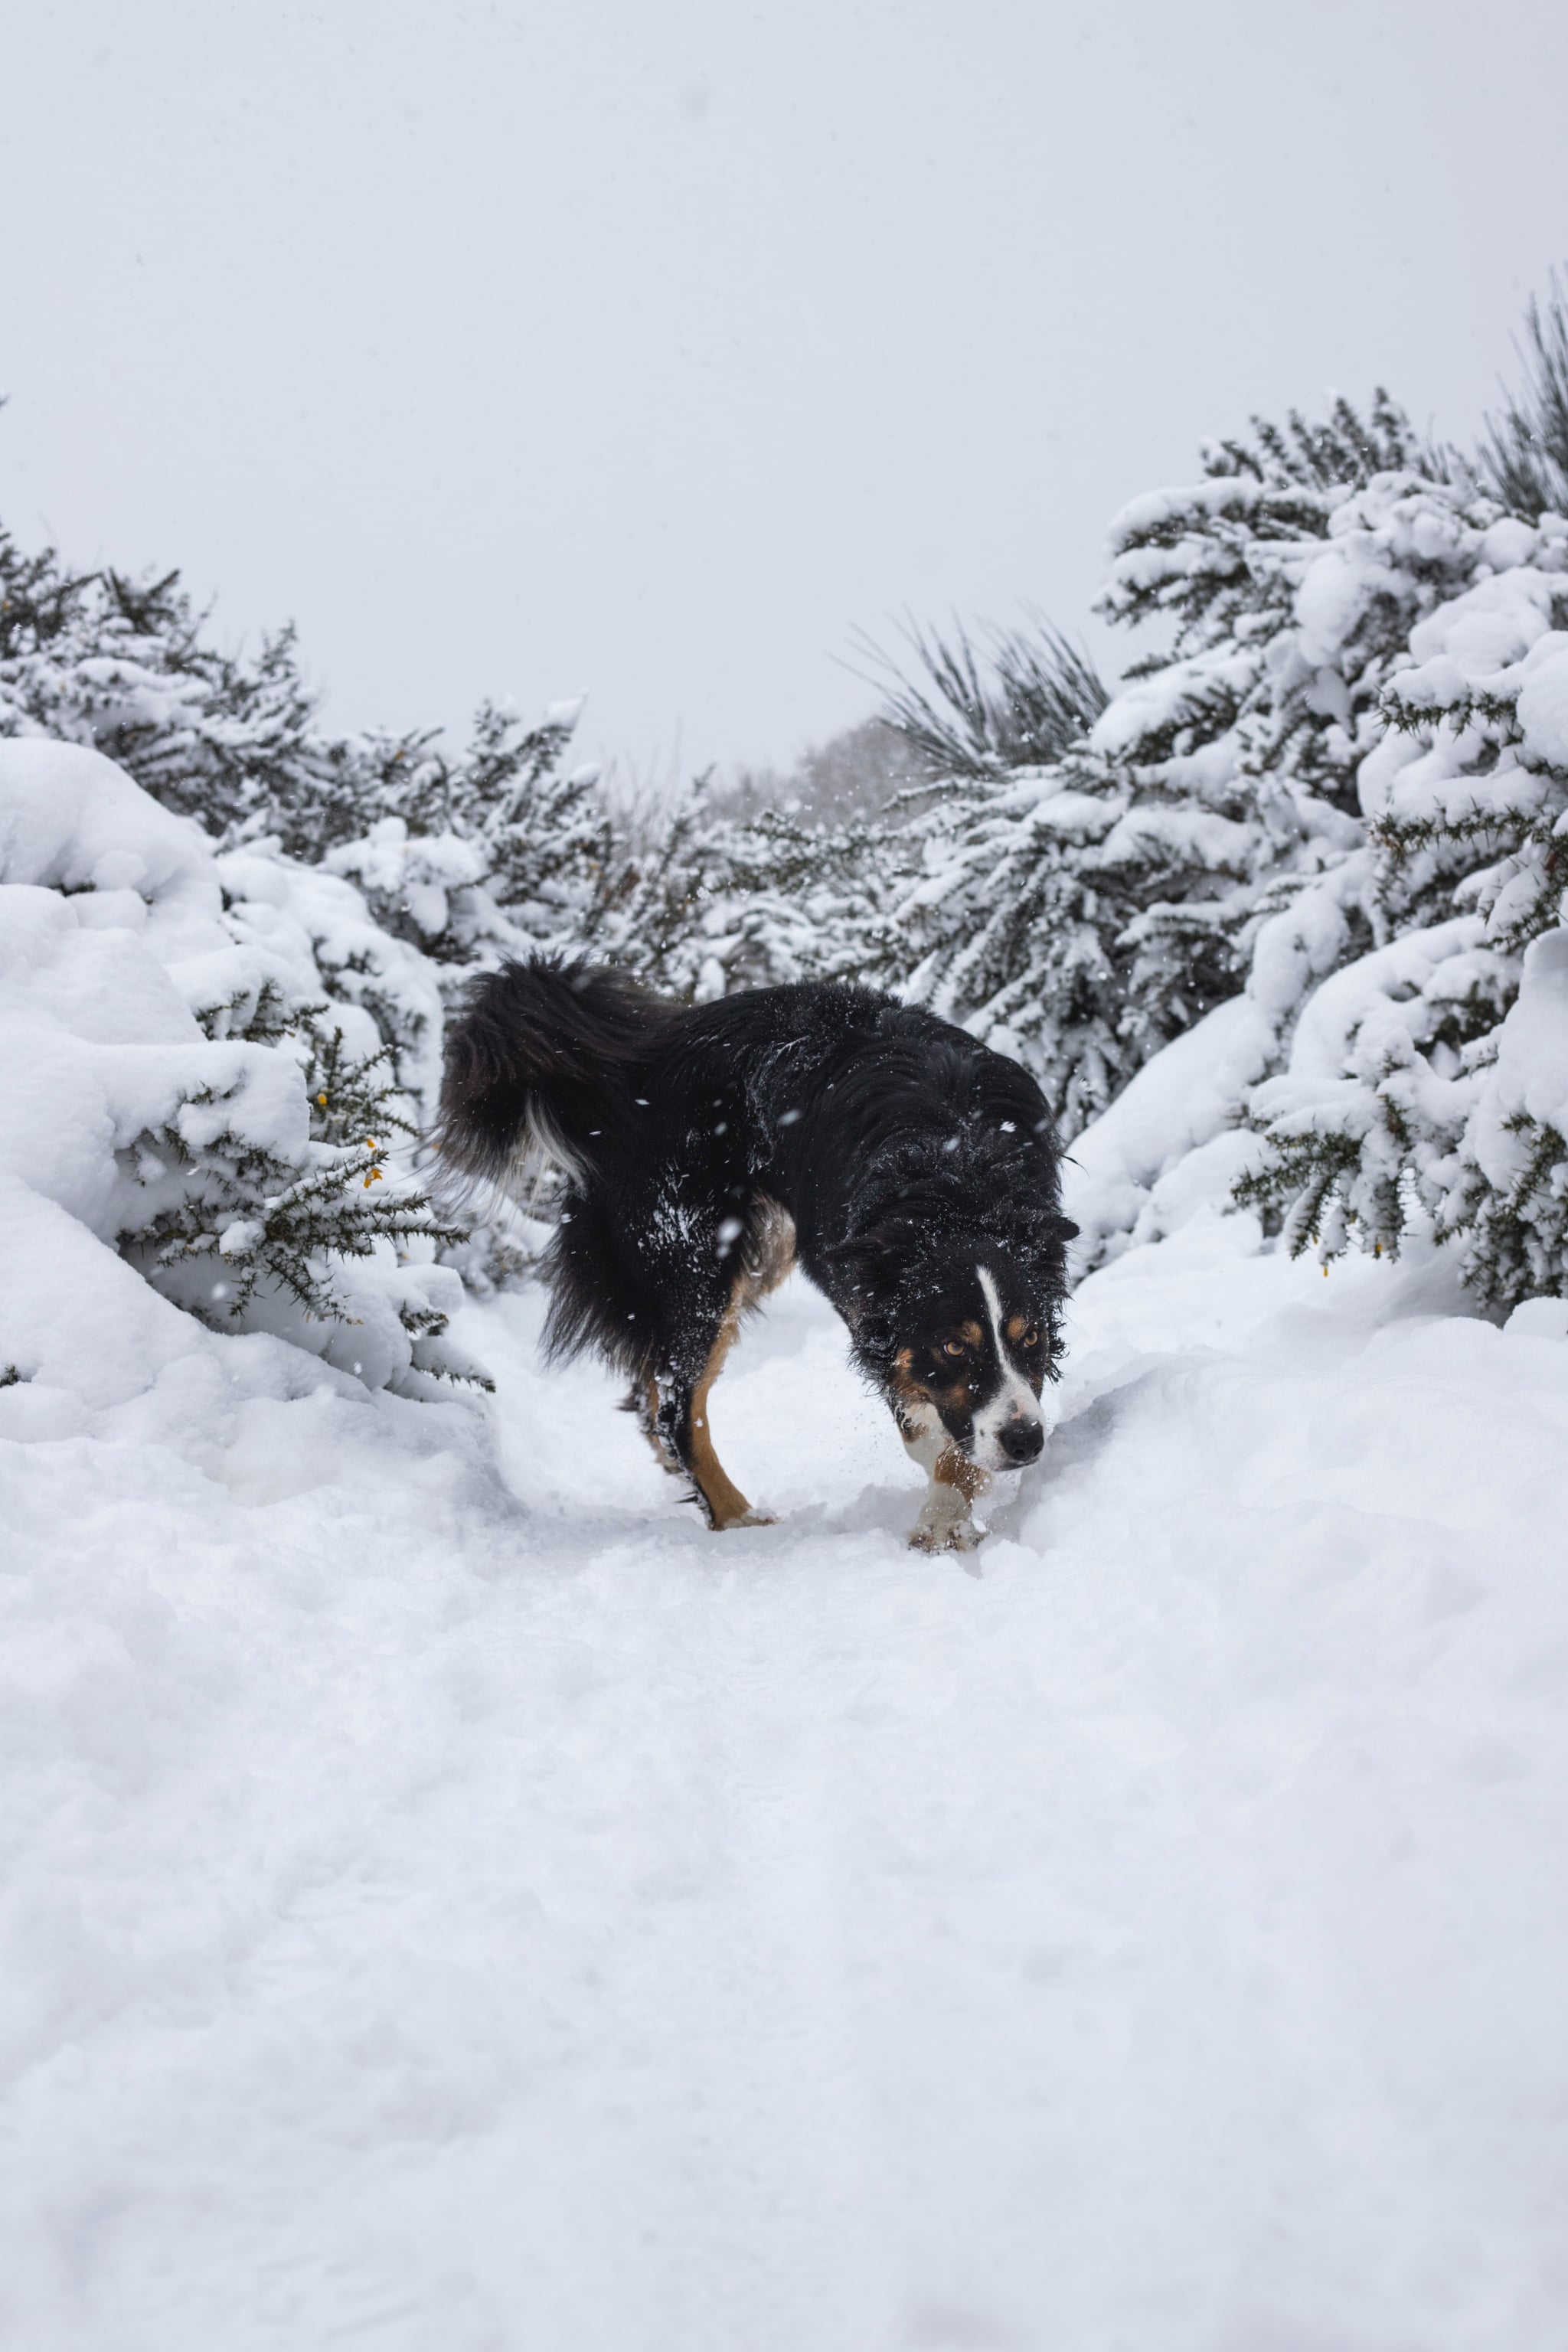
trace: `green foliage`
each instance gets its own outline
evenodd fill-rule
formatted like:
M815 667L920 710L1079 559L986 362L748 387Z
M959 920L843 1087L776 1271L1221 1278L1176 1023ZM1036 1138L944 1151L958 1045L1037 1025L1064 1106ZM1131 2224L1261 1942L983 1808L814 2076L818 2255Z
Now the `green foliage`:
M218 1003L199 1007L195 1016L205 1035L212 1042L231 1038L271 1045L295 1032L303 1021L325 1014L325 1005L290 1008L287 996L276 979L264 977L258 987L240 987Z
M910 625L905 637L921 674L911 678L868 638L859 646L884 690L881 723L900 737L930 773L931 787L940 791L947 779L993 779L1016 768L1052 763L1087 732L1109 698L1091 660L1044 619L1032 615L1028 628L989 629L983 654L960 623L947 636ZM919 778L909 788L912 797L928 788Z
M358 883L379 925L443 964L468 971L478 962L541 944L581 950L594 943L617 892L624 890L623 853L598 792L598 770L588 764L563 772L561 764L575 723L575 705L532 726L489 703L478 714L471 741L456 761L426 744L402 778L365 809L366 827L359 839L333 853L331 864Z
M1519 1110L1501 1121L1503 1131L1517 1147L1515 1169L1500 1182L1468 1160L1439 1234L1440 1239L1459 1241L1464 1253L1466 1280L1484 1305L1510 1307L1531 1296L1568 1297L1568 1141L1560 1127Z
M1223 438L1209 442L1205 448L1205 470L1213 478L1250 476L1256 481L1279 489L1294 484L1342 497L1348 491L1364 488L1378 475L1412 470L1429 481L1451 479L1455 461L1451 454L1415 433L1405 411L1379 386L1364 417L1342 397L1335 398L1325 421L1312 422L1292 408L1283 426L1254 416L1250 439Z
M1451 1238L1471 1221L1453 1186L1458 1154L1495 1051L1494 1034L1518 992L1518 962L1487 944L1479 920L1461 918L1415 932L1363 959L1343 976L1359 983L1349 998L1335 1051L1340 1076L1331 1087L1305 1089L1286 1076L1262 1088L1254 1099L1267 1124L1269 1152L1236 1187L1237 1200L1279 1221L1292 1256L1310 1247L1327 1263L1352 1244L1395 1257L1415 1216L1433 1216L1443 1237Z
M1534 524L1547 511L1568 517L1568 291L1554 270L1544 307L1532 296L1527 310L1523 387L1510 396L1500 415L1488 419L1487 440L1481 462L1489 485L1510 511Z
M1556 982L1568 879L1568 775L1560 713L1568 700L1568 523L1548 513L1534 529L1474 504L1461 510L1471 582L1429 614L1381 698L1384 731L1361 761L1359 782L1375 853L1369 907L1384 941L1342 975L1332 1013L1310 1007L1307 1051L1252 1097L1268 1152L1240 1187L1240 1198L1282 1215L1292 1249L1313 1244L1326 1262L1352 1243L1393 1255L1415 1223L1453 1246L1465 1281L1489 1304L1568 1287L1568 1168L1563 1150L1563 1117L1539 1095L1561 1059L1564 998Z
M907 859L886 816L866 816L840 824L816 824L773 810L739 820L715 812L700 782L637 856L627 857L598 937L600 949L654 986L684 1001L710 999L747 988L807 980L868 976L880 956L881 929L891 904L897 875Z

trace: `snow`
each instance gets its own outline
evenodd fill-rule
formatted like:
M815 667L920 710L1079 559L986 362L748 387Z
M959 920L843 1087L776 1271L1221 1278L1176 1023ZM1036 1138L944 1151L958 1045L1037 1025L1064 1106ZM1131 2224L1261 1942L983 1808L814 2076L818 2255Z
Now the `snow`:
M114 763L87 748L36 739L0 742L0 872L8 882L79 891L136 892L146 901L194 900L204 914L216 912L218 898L209 845L195 823L174 814L151 799Z
M348 876L406 910L426 939L437 939L447 927L452 892L479 885L484 877L484 862L477 844L450 833L410 837L405 819L391 815L374 824L365 836L331 851L323 862L327 871Z
M1142 1244L1178 1229L1199 1206L1224 1203L1233 1184L1257 1155L1256 1139L1238 1132L1247 1091L1267 1069L1274 1041L1271 1024L1249 995L1224 1002L1142 1066L1103 1115L1077 1138L1064 1164L1063 1204L1081 1230L1075 1255L1087 1265L1130 1236Z
M1516 709L1525 752L1531 763L1568 771L1568 633L1554 631L1536 642L1522 666L1525 679L1519 695Z
M1530 1144L1521 1123L1568 1137L1568 930L1559 929L1538 938L1526 949L1519 995L1497 1033L1496 1058L1487 1071L1467 1139L1468 1154L1491 1182L1506 1190L1516 1182L1530 1160Z
M382 2352L782 2352L1014 2346L1498 2352L1559 2340L1568 2311L1565 2035L1568 1592L1561 1574L1568 1346L1520 1313L1506 1334L1466 1316L1437 1263L1319 1269L1258 1250L1250 1220L1203 1218L1082 1286L1053 1441L974 1561L931 1563L901 1544L918 1496L889 1422L849 1377L839 1327L797 1282L746 1336L714 1400L724 1458L782 1523L722 1539L702 1530L594 1370L542 1370L536 1294L468 1310L459 1334L498 1376L494 1403L374 1400L311 1365L293 1398L148 1388L136 1412L74 1434L28 1382L0 1391L0 1507L12 1538L5 1590L3 2339L32 2352L237 2352L359 2341Z
M355 1056L388 1043L410 1104L431 1102L447 981L531 935L493 898L492 841L385 817L310 867L262 837L225 851L90 750L20 738L0 752L0 2343L27 2352L1539 2352L1568 2325L1567 1587L1568 1301L1526 1296L1500 1329L1458 1286L1481 1245L1432 1249L1432 1225L1493 1219L1507 1303L1562 1279L1568 965L1542 845L1568 758L1567 523L1521 524L1393 474L1352 498L1222 479L1129 508L1109 608L1221 576L1294 598L1289 629L1229 636L1118 696L1078 766L1016 776L991 813L1084 871L1233 872L1247 986L1153 1055L1074 1143L1066 1184L1082 1267L1045 1465L993 1496L988 1543L963 1562L909 1551L921 1486L824 1304L795 1280L742 1339L712 1406L720 1452L777 1525L709 1537L593 1367L544 1368L537 1289L469 1302L427 1234L342 1266L340 1321L263 1295L247 1328L204 1327L139 1245L153 1213L224 1159L271 1154L281 1183L314 1152L300 1057L265 1007L324 1002ZM1323 717L1369 816L1536 825L1536 848L1462 879L1456 917L1388 937L1373 852L1259 726L1289 699ZM1294 1263L1232 1199L1274 1124L1360 1148L1348 1205L1374 1236L1384 1192L1419 1191L1399 1262ZM716 898L686 945L699 996L809 964L847 903L833 887ZM254 1258L275 1202L260 1181L202 1196L201 1297ZM1409 661L1387 689L1422 735L1378 734L1384 645L1351 694L1344 650L1405 596ZM990 887L989 837L927 845L911 915ZM1028 1004L999 982L975 1024L1023 1053ZM434 1380L443 1316L493 1397ZM549 810L511 797L485 818L548 850ZM1110 763L1137 756L1168 801L1130 803ZM1183 912L1156 896L1121 946ZM122 700L144 674L98 666Z

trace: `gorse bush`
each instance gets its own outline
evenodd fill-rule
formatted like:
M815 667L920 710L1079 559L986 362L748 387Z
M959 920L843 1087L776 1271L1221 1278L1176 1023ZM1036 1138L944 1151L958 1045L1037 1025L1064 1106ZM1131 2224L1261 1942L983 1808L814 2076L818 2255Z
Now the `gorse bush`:
M323 1006L307 1006L285 1014L277 989L268 986L249 1020L225 1034L245 1044L294 1047L305 1119L280 1129L268 1096L258 1106L247 1068L184 1095L172 1118L135 1139L121 1161L147 1198L148 1213L119 1234L121 1250L216 1328L245 1319L263 1290L291 1299L308 1318L348 1323L353 1317L341 1292L343 1260L370 1258L384 1244L397 1252L413 1239L446 1245L466 1240L466 1230L437 1219L426 1193L389 1176L388 1155L395 1136L416 1134L390 1071L390 1048L358 1056L348 1050L341 1026L325 1026ZM447 1319L421 1303L397 1302L404 1328L421 1340L440 1331Z

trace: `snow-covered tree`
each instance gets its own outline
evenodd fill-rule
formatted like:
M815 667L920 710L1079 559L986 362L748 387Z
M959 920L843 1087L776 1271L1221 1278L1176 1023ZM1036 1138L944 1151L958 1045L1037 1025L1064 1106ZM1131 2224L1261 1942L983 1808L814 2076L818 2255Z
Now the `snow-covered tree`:
M598 933L600 949L661 990L687 1001L706 1001L755 986L866 975L891 899L897 856L894 834L875 815L840 823L816 823L773 810L740 818L714 806L702 780L626 853L616 874L613 901Z
M227 848L268 841L284 856L342 875L358 885L379 930L460 971L541 944L572 950L591 944L616 889L622 856L590 765L564 765L581 703L556 704L533 726L492 703L482 707L466 748L449 753L437 732L333 734L322 728L289 628L266 640L254 658L220 648L172 572L137 582L113 571L72 574L51 550L27 556L0 532L0 737L38 735L89 745L111 758L158 802L197 821ZM390 1016L382 1028L386 1042L406 1055L407 1025ZM367 984L358 1001L392 1014L384 992Z
M1326 1262L1351 1241L1392 1253L1416 1213L1458 1246L1466 1276L1482 1297L1502 1301L1568 1288L1568 1034L1560 974L1568 845L1568 520L1545 512L1532 527L1491 507L1469 510L1473 583L1419 623L1383 699L1388 731L1361 763L1361 790L1373 846L1373 895L1387 940L1319 988L1299 1014L1286 1073L1255 1091L1249 1107L1270 1145L1265 1163L1245 1181L1245 1196L1283 1212L1291 1245L1316 1244Z
M623 854L600 793L597 766L562 767L582 705L576 701L555 705L532 727L494 704L480 708L470 742L459 758L448 759L429 737L409 750L405 772L378 785L380 814L358 837L330 849L324 863L359 883L379 923L444 964L468 970L534 946L578 950L593 945L615 896Z
M1358 436L1343 410L1325 435L1300 426L1216 453L1212 488L1139 502L1122 520L1111 609L1173 614L1180 628L1173 656L1134 676L1089 735L1089 751L1130 772L1131 815L1184 791L1247 833L1242 858L1214 857L1199 894L1240 995L1204 1014L1133 1080L1081 1148L1088 1176L1076 1208L1100 1249L1167 1231L1167 1216L1229 1192L1282 1223L1287 1245L1332 1258L1351 1244L1391 1254L1415 1224L1451 1246L1466 1280L1489 1302L1568 1290L1568 521L1545 501L1567 485L1568 335L1558 300L1531 317L1532 378L1475 465L1421 447L1381 399L1370 432ZM1158 722L1208 695L1221 723L1162 740ZM1181 940L1167 899L1129 923L1123 941ZM1157 1004L1162 974L1143 971Z
M1081 747L1107 697L1092 666L1057 633L1039 624L1033 632L995 632L983 654L962 629L949 638L911 633L920 677L895 676L886 715L925 764L930 781L910 787L890 816L902 817L906 876L876 940L881 973L910 995L1030 1064L1070 1132L1110 1098L1123 1065L1110 941L1117 928L1086 868L1122 803L1089 765Z
M924 869L901 910L919 959L908 976L910 992L1032 1064L1071 1132L1100 1113L1149 1057L1245 985L1258 930L1316 877L1352 858L1363 842L1355 800L1356 764L1380 729L1378 694L1417 616L1467 575L1440 531L1416 548L1426 516L1396 514L1397 495L1358 509L1374 484L1400 483L1419 502L1426 480L1444 470L1384 394L1364 420L1342 401L1321 426L1300 419L1209 447L1199 484L1136 499L1112 524L1112 571L1100 609L1117 623L1161 622L1173 633L1169 651L1138 663L1110 698L1058 638L1036 639L1034 695L1019 693L1017 641L1005 642L990 684L966 645L926 654L937 700L910 696L890 715L947 757L950 778L925 824ZM1343 922L1370 944L1373 926L1352 876L1339 890ZM1034 756L1009 765L1008 711L1020 711Z
M212 642L174 572L137 581L112 570L74 574L51 549L26 555L0 530L0 736L35 734L86 744L105 752L165 806L196 816L209 833L225 839L263 831L275 835L290 854L311 857L359 829L384 771L394 773L410 745L394 739L330 740L315 729L316 700L302 677L291 628L266 638L254 659L226 652Z

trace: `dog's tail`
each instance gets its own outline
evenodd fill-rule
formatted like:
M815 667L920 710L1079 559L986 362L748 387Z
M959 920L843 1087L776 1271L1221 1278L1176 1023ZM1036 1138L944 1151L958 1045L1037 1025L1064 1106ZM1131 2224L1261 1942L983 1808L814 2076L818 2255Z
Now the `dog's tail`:
M508 964L474 982L448 1037L435 1147L445 1166L460 1179L501 1183L512 1179L531 1154L547 1157L579 1173L609 1154L616 1137L634 1119L633 1101L641 1091L635 1067L676 1010L612 968L541 955Z

